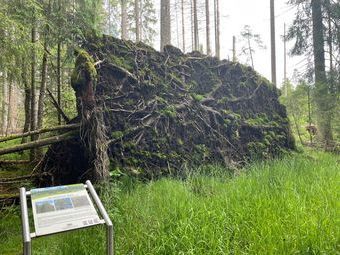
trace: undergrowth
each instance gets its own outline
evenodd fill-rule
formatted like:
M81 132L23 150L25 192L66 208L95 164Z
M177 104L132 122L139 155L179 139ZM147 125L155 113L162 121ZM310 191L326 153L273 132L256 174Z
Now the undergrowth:
M339 157L324 153L310 151L304 154L298 154L278 160L250 165L236 176L232 176L218 167L202 168L199 174L191 174L187 180L172 179L168 178L148 183L129 182L125 181L116 186L102 187L101 196L115 224L115 244L117 254L262 254L339 254L340 233L339 216ZM33 241L33 254L105 254L105 229L101 226L39 238ZM19 254L21 250L21 233L19 208L12 207L1 213L0 234L0 254Z

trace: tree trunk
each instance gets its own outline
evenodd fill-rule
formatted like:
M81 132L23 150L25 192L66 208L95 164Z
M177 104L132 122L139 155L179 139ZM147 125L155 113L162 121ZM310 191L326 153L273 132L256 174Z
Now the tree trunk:
M198 21L197 4L197 0L193 0L193 6L194 22L194 49L195 51L199 51L199 38L198 25Z
M194 43L195 45L194 38L194 14L193 1L195 0L190 0L190 6L191 18L190 16L191 20L191 49L193 52L194 48Z
M182 25L182 40L183 50L184 54L186 50L185 37L185 19L184 15L185 17L184 10L184 0L181 0L181 9Z
M121 0L121 37L123 40L127 40L128 38L128 28L127 30L128 22L127 5L127 4L126 0Z
M7 116L8 112L7 109L8 103L7 105L8 95L8 90L7 81L8 83L7 76L7 72L5 71L4 73L3 80L2 93L3 91L2 104L2 122L1 133L4 135L6 131L7 127Z
M34 149L40 147L67 140L74 138L78 132L76 131L71 131L64 134L58 135L52 137L46 138L39 140L34 141L23 144L13 146L0 149L0 155L3 155L21 151L25 150Z
M141 30L140 13L140 2L139 0L135 0L134 3L135 7L134 5L135 18L136 34L136 42L139 42L141 39Z
M26 137L28 136L41 134L54 131L72 130L77 129L80 127L80 124L67 124L69 125L55 126L57 127L46 128L38 130L31 131L20 134L16 134L0 138L0 142L4 142L20 138Z
M41 129L43 125L44 104L44 100L46 91L47 75L47 71L48 67L47 62L48 58L47 53L47 40L45 37L44 47L44 51L42 61L41 81L41 84L39 93L38 106L37 125L37 129Z
M161 51L165 50L164 49L165 44L166 45L170 45L171 43L171 27L170 8L170 0L161 0L161 45L160 43Z
M252 68L254 69L254 63L252 51L250 39L249 35L247 39L248 41L248 48L250 56Z
M205 1L206 11L206 33L207 55L211 55L211 51L210 38L210 15L209 4L209 0L207 0Z
M31 131L35 130L36 128L36 105L35 88L35 84L36 64L36 51L35 46L37 39L36 22L35 17L32 24L31 37L32 46L31 65L31 115L31 120L30 127ZM35 150L31 150L30 157L32 161L35 159ZM31 138L32 141L36 140L36 136L32 135Z
M312 124L311 111L311 102L310 93L310 89L309 85L307 91L307 95L308 111L308 119L309 125L311 128ZM310 142L312 145L313 139L312 134L313 133L309 132L310 138Z
M276 77L276 51L275 32L275 9L274 0L270 0L270 22L271 40L271 70L272 78L272 82L276 87L277 82Z
M233 36L233 62L236 62L237 61L236 54L236 38L237 37Z
M6 133L5 131L6 136L13 131L11 128L12 127L13 119L12 113L13 105L13 81L12 77L11 77L8 82L8 99L7 116L7 120Z
M295 115L294 113L292 116L293 118L297 133L300 141L301 145L303 145L303 142L301 134L297 120L296 116Z
M214 0L215 24L215 53L217 58L220 59L220 21L219 4L219 0Z
M25 97L24 102L24 126L23 133L28 132L30 129L30 106L31 90L28 83L27 76L27 70L24 59L22 61L22 71L21 69L22 75L22 82L24 86ZM21 143L26 143L27 141L27 137L24 138L23 137Z
M315 77L315 100L318 107L317 114L317 120L320 133L321 139L327 143L333 139L332 134L331 125L330 104L329 106L328 90L325 69L325 62L324 39L324 30L322 16L321 0L312 0L311 4L312 6L313 33L313 45Z
M61 42L58 42L57 49L57 102L60 107L61 107L61 85L62 87L61 80ZM60 113L58 111L58 124L61 125L62 119L62 117Z

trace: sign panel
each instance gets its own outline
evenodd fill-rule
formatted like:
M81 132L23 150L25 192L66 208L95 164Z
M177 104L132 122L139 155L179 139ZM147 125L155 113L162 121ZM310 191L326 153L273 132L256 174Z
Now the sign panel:
M39 236L90 226L100 224L100 220L96 210L83 184L76 184L74 185L69 185L46 188L32 189L31 192L31 198L33 211L33 215L36 235Z

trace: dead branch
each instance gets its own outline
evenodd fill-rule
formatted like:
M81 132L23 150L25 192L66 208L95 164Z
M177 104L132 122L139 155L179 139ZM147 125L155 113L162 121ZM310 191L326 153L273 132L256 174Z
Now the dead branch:
M1 149L0 150L0 155L3 155L11 153L17 152L34 148L41 147L52 144L67 140L74 138L78 131L69 131L71 132L64 133L64 134L51 137L22 144L5 148Z
M40 134L54 131L71 130L78 129L80 126L80 124L76 123L78 124L71 124L58 126L54 127L31 131L25 133L12 135L0 138L0 142L5 142L11 140L18 139L16 138L28 137L28 136Z
M52 103L58 112L62 117L67 124L70 120L69 116L68 118L67 116L64 112L61 107L58 103L56 99L54 97L50 90L47 88L48 95L50 96Z

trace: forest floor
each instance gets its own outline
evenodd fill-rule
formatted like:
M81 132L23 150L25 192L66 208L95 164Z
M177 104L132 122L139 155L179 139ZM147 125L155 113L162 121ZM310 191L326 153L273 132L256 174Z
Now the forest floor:
M339 254L340 226L339 218L340 206L339 174L340 156L309 150L283 159L251 164L234 176L217 166L201 167L199 173L192 174L185 180L167 178L147 183L142 183L127 177L120 177L119 183L104 188L100 195L114 221L115 227L115 244L117 254L272 254ZM105 232L102 226L40 238L33 240L33 254L105 254ZM12 206L0 212L0 253L4 255L21 254L21 227L19 206Z

